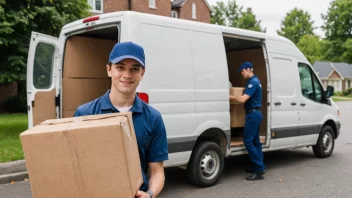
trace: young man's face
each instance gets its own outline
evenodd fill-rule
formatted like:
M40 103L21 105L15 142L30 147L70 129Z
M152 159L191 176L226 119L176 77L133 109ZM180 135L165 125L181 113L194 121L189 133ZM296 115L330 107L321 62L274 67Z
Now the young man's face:
M241 74L245 80L246 79L249 78L249 75L251 71L248 67L247 69L243 69L241 72Z
M119 92L126 95L133 94L135 93L136 89L144 74L145 70L138 62L133 59L125 59L115 64L110 65L112 66L107 65L107 69L108 75L112 80L112 86Z

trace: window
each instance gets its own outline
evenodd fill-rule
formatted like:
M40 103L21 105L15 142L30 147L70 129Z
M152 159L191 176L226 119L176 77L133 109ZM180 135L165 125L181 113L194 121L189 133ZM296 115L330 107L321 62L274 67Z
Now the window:
M88 0L88 3L91 8L91 11L96 12L103 12L103 0Z
M178 14L177 11L173 11L175 10L171 11L171 17L174 18L178 18Z
M149 7L152 8L156 8L156 0L149 0Z
M193 3L192 6L192 18L195 19L196 19L196 3Z
M53 45L44 43L39 43L36 47L34 60L33 71L33 84L35 88L40 89L45 89L50 88L52 81L52 74L55 48Z
M323 90L321 85L318 79L314 74L308 65L301 63L300 62L298 66L299 68L300 81L301 87L302 95L307 98L318 102L321 102L323 98L322 97L322 92Z

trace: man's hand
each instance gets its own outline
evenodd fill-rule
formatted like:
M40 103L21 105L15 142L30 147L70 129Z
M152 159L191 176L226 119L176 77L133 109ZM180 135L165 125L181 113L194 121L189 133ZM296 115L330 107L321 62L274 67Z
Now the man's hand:
M135 197L140 198L150 198L149 194L147 194L147 193L142 191L138 191L135 196Z

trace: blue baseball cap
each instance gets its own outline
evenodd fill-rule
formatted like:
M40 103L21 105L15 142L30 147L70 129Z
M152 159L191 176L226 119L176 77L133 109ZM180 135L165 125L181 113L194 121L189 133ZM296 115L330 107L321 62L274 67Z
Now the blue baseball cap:
M109 62L112 62L110 63L115 64L119 62L124 59L130 58L135 60L140 63L144 68L145 66L145 57L144 50L141 46L136 44L132 42L123 42L115 44L115 45L112 50L109 57Z
M247 61L242 63L240 68L236 70L240 72L241 71L244 69L251 68L253 68L252 64L249 62Z

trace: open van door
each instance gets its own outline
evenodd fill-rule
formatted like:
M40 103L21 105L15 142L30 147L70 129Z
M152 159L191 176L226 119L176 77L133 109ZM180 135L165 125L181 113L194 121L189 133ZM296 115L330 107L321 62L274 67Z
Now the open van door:
M56 111L56 101L55 103L56 95L56 83L54 79L55 73L54 67L55 59L59 53L58 48L58 38L53 37L34 32L32 32L31 37L29 50L27 64L27 96L28 118L28 127L30 128L48 119L53 119L57 118Z

